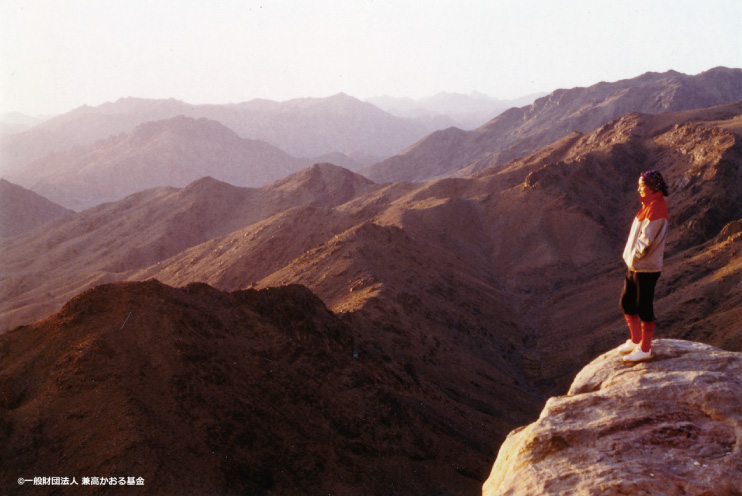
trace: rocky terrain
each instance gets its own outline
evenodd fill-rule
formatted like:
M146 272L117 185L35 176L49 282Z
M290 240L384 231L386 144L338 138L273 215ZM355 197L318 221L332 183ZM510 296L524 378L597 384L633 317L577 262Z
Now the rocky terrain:
M627 332L617 304L622 282L621 252L631 220L639 207L636 186L639 171L658 167L669 183L670 230L666 260L657 295L657 337L698 341L732 351L742 351L742 145L742 102L709 108L657 114L628 113L584 133L572 133L531 154L466 176L419 183L377 183L341 167L320 163L262 188L238 187L207 177L184 187L147 190L0 242L2 320L0 384L6 387L0 410L3 432L11 440L0 466L18 467L5 460L49 446L42 455L93 471L142 470L141 476L182 490L166 473L191 473L198 462L209 468L209 476L188 482L196 490L211 487L228 493L313 494L316 488L329 492L477 494L491 470L497 449L509 431L537 419L546 397L565 394L583 366L625 340ZM75 434L93 415L114 417L119 410L122 451L96 458L98 431L78 447ZM81 391L109 395L112 407L93 412L89 400L57 430L59 408L45 410L39 398L66 394L59 406ZM161 356L157 381L142 371L156 335L170 351ZM301 328L304 314L322 314L319 327L335 330L309 339L285 329ZM261 372L249 372L235 357L255 350L266 350ZM290 398L299 391L322 399L317 407L302 399L295 408ZM95 389L90 380L98 367L110 388ZM151 431L174 441L136 443ZM237 433L247 418L257 431L242 438ZM183 467L182 472L160 460L170 444L169 456ZM209 460L210 452L224 451L232 462ZM294 374L290 356L296 351L304 365ZM194 410L192 424L170 412ZM268 370L285 370L266 386ZM15 481L20 475L8 468L0 476ZM197 433L189 443L180 439L185 431ZM345 410L330 398L345 398ZM330 347L334 359L317 351ZM209 426L219 434L210 442ZM138 423L154 427L137 432ZM264 297L273 303L255 306Z
M704 108L742 100L742 69L717 68L694 76L689 76L672 71L665 73L648 73L636 78L608 83L604 82L585 88L560 89L535 101L532 105L510 109L473 131L463 132L457 129L450 129L428 136L397 155L362 170L363 175L380 182L409 180L422 181L456 174L462 169L469 173L494 165L502 165L515 158L525 156L573 132L586 133L629 112L652 113L670 112Z
M660 496L693 495L731 496L741 494L742 454L740 448L742 420L740 401L742 394L742 355L693 342L662 339L655 343L656 358L650 362L633 366L625 364L616 350L605 353L586 366L577 376L566 395L550 398L536 422L512 432L501 447L490 476L483 486L482 496L589 495L651 494Z

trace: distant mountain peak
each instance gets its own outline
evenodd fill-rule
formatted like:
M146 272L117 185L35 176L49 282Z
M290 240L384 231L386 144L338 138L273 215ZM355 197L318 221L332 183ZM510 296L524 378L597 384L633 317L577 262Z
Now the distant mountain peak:
M223 189L230 189L241 190L246 188L235 186L223 181L216 179L211 176L206 176L195 180L182 189L182 192L186 192L197 191L201 192L206 190Z
M341 183L352 189L372 187L376 184L371 180L359 174L353 172L345 168L328 163L316 163L309 167L288 176L266 187L268 189L274 189L278 190L287 189L300 191L309 184L316 185L320 184L327 185L337 185Z

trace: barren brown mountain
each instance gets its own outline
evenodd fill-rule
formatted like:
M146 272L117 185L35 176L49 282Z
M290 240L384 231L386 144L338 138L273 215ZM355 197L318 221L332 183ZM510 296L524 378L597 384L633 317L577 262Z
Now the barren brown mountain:
M16 453L33 453L33 442L49 447L49 459L78 460L67 450L77 427L54 430L58 410L43 411L32 377L47 376L50 395L79 391L55 375L59 370L78 381L97 376L83 365L89 360L109 373L114 404L126 405L99 412L110 416L123 409L129 420L119 422L122 432L137 422L157 422L167 441L141 452L134 447L95 463L93 440L74 452L82 467L107 472L135 468L151 470L133 459L157 460L173 439L172 459L182 460L183 470L151 462L162 471L141 476L158 482L170 471L194 474L189 487L269 494L331 492L421 494L476 494L489 473L499 444L509 430L536 418L546 396L565 393L576 373L596 356L625 340L626 333L617 302L622 282L621 253L630 222L639 207L635 184L640 170L659 168L670 185L671 233L657 300L658 337L698 340L734 351L742 350L742 233L742 103L694 111L624 115L586 134L573 133L527 157L465 177L424 183L375 184L358 175L330 165L315 166L259 190L232 187L207 178L182 189L153 190L78 214L55 230L35 231L2 246L4 319L47 315L52 308L33 309L47 300L61 303L99 278L104 281L157 278L160 282L122 283L91 290L51 318L2 336L3 367L3 384L29 384L29 390L14 389L0 412L12 442L0 465ZM277 319L305 290L269 288L298 282L320 298L352 338L342 358L309 360L297 373L272 350L261 371L286 370L269 386L259 380L262 404L242 400L234 388L251 390L228 364L244 347L219 335L237 335L253 308L231 307L247 295L283 295L273 316ZM74 356L79 345L59 345L79 333L99 329L79 342L100 342L104 326L109 340L132 340L120 349L150 348L152 337L163 331L163 346L179 347L179 332L189 333L187 350L163 356L161 378L145 388L166 404L193 405L192 445L180 440L183 418L165 414L176 407L153 406L113 387L123 380L154 382L146 374L126 374L149 355L106 351L115 341ZM232 487L221 465L209 459L208 426L219 426L213 442L241 464ZM277 340L269 330L251 335L249 346L314 353L307 344ZM379 404L376 415L358 416L323 398L351 394L348 404ZM333 379L361 366L362 386L333 388ZM295 387L320 399L318 411L290 401ZM25 360L25 349L47 337L49 357ZM239 437L237 425L252 425L261 417L260 437ZM326 432L314 428L313 420L338 413ZM142 335L120 328L130 310ZM212 478L202 481L189 468L203 462ZM225 395L233 400L211 410L209 398ZM88 419L97 412L85 410L67 421ZM14 481L21 475L8 470L1 475ZM146 408L163 408L163 414L149 415ZM374 391L389 392L392 399L376 397ZM181 479L165 482L180 490ZM346 444L342 435L361 442ZM310 426L296 427L297 417Z
M0 238L18 235L31 230L48 221L75 213L67 209L31 191L0 178Z
M672 71L665 73L648 73L636 78L609 83L604 82L585 88L561 89L535 101L532 105L508 110L476 130L465 132L452 129L426 137L399 154L362 170L363 174L378 182L407 180L422 181L454 174L467 167L470 173L493 165L501 165L517 157L523 157L573 132L588 132L609 121L629 112L658 113L704 108L742 100L742 69L730 69L719 67L691 77Z

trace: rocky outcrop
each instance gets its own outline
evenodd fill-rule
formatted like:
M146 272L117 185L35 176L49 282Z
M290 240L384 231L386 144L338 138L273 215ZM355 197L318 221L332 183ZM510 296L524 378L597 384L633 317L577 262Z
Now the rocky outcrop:
M502 445L490 476L483 486L483 496L511 495L620 495L624 494L717 496L742 494L742 403L742 355L695 342L675 340L657 340L654 345L656 356L653 361L634 365L626 365L614 349L597 358L578 374L566 396L550 398L537 421L510 434Z

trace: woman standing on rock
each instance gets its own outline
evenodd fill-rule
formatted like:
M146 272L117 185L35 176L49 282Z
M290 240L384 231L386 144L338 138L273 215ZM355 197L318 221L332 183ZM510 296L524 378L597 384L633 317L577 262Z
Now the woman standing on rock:
M651 342L655 326L653 304L655 287L663 265L664 250L668 227L668 211L664 196L668 196L668 188L661 174L657 171L647 171L640 174L638 190L642 207L634 219L623 254L623 258L628 268L620 303L632 337L617 349L624 356L623 361L636 362L650 360L654 355L651 349Z

